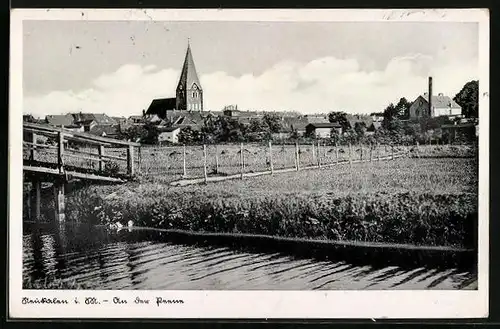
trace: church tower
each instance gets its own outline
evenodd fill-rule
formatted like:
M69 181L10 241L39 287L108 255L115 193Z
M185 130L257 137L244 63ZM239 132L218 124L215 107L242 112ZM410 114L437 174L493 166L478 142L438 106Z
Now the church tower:
M203 111L203 92L196 70L189 43L188 41L188 46L179 82L176 91L176 109L182 111Z

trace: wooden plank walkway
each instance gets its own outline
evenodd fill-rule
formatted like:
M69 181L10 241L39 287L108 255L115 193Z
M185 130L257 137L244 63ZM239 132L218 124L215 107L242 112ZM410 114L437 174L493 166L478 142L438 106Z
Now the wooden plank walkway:
M25 122L23 126L23 173L26 181L31 181L32 188L28 200L29 217L37 222L40 218L41 186L42 182L49 182L53 184L55 203L55 217L60 221L65 220L64 207L64 185L71 180L84 180L96 183L123 183L135 176L138 161L135 150L141 144L97 136L87 133L74 131L67 129Z

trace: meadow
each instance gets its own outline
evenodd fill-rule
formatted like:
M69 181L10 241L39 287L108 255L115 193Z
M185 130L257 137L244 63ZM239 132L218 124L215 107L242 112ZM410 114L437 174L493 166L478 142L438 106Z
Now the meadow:
M134 225L170 229L179 229L200 232L244 233L326 240L402 243L420 245L469 247L476 246L477 216L477 158L451 158L435 157L401 158L390 161L379 161L351 164L341 164L327 168L263 176L203 185L176 187L168 185L172 178L168 175L145 175L137 181L117 186L94 186L78 190L68 196L67 215L71 219L99 224L134 221Z
M299 167L316 166L320 164L333 164L337 162L352 160L364 160L371 159L375 161L379 158L389 157L392 153L397 154L406 153L411 157L420 157L431 158L442 157L446 158L455 157L474 157L476 150L475 146L468 145L431 145L409 146L395 145L392 149L391 145L352 145L350 149L345 145L336 147L322 143L318 148L317 144L299 144L298 151ZM231 175L243 172L248 173L270 170L270 157L271 152L273 169L295 168L295 145L285 144L272 144L270 153L269 144L253 144L243 144L243 157L241 157L241 146L236 144L206 145L207 161L207 175ZM139 163L139 172L145 177L159 175L166 175L178 178L184 175L184 153L183 146L142 146ZM186 146L185 157L186 177L203 177L204 155L203 146ZM243 159L243 166L240 164Z

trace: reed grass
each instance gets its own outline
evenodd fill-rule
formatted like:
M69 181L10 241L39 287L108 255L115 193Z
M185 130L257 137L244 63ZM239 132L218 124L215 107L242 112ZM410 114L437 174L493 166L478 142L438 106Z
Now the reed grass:
M476 243L477 221L477 163L475 159L400 159L393 161L343 165L329 169L267 176L195 186L171 187L160 177L152 177L146 182L134 182L118 187L88 187L68 197L67 209L69 218L103 224L119 221L124 224L131 219L138 226L189 230L193 231L262 234L287 237L398 243L439 246L474 247Z

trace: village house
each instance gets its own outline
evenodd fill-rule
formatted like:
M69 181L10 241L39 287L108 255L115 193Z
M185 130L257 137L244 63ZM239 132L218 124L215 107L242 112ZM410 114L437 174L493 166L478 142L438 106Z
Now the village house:
M331 123L327 122L329 123L311 123L306 126L306 134L310 136L314 136L318 138L330 138L330 137L332 130L336 130L339 135L342 133L342 126L338 123Z
M433 95L432 88L432 77L429 77L428 84L428 91L422 95L418 96L415 101L411 105L409 111L411 121L412 120L419 119L425 117L431 118L443 116L446 116L450 118L455 117L461 117L462 113L461 106L449 97L440 93L436 96Z
M34 115L27 114L29 115L23 115L23 122L28 122L33 123L37 121L33 116Z
M448 96L446 96L441 93L436 96L431 96L431 108L429 114L429 98L428 93L424 93L424 95L418 96L416 100L412 104L410 107L410 119L418 119L424 117L436 117L441 116L456 117L460 117L462 113L462 110L460 106Z
M158 136L158 143L161 145L168 143L178 143L178 136L181 130L181 128L177 127L166 127L161 129L161 131Z
M45 118L45 123L46 123L52 126L57 127L65 128L69 126L73 126L74 124L74 119L72 115L70 114L67 114L63 115L47 115Z
M128 117L128 123L132 124L133 125L143 124L145 119L145 117L141 115L133 115Z
M113 116L114 117L111 117L118 125L122 125L127 123L127 118L122 116L123 117L119 117Z

